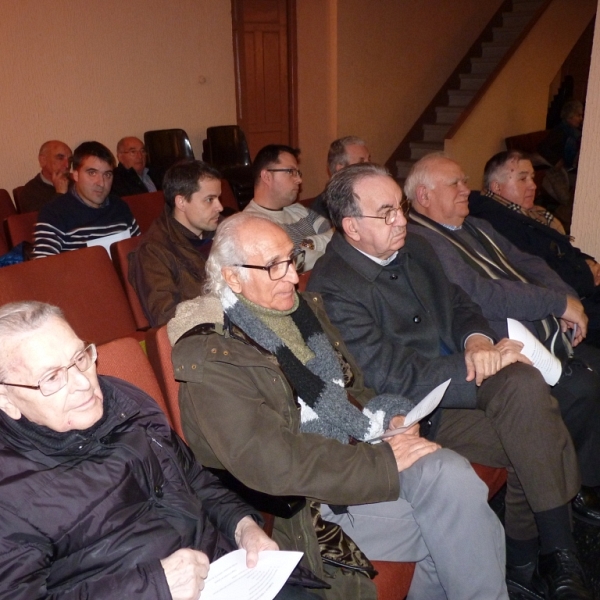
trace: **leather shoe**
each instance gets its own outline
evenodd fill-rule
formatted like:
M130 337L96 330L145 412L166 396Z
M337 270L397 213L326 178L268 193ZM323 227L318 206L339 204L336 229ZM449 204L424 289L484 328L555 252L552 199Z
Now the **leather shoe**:
M536 566L536 561L532 561L522 565L514 565L507 563L506 568L506 579L507 589L511 598L513 594L520 598L526 598L529 600L544 600L544 596L539 594L533 587L532 579Z
M539 555L537 568L533 577L533 586L542 592L547 600L594 600L594 595L587 583L585 575L577 557L573 551L563 549L559 549L549 554Z
M600 526L600 497L595 488L582 486L576 497L571 502L574 517L591 525Z

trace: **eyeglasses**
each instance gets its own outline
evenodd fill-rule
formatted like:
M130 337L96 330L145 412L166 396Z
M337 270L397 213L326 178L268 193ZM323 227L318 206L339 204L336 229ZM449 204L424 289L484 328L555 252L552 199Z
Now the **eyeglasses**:
M144 147L140 149L132 149L120 152L122 153L120 154L128 154L132 156L139 154L143 155L147 155L147 151Z
M74 366L82 373L88 370L97 361L97 350L95 344L89 344L86 348L78 353L74 358L73 362L67 366L57 368L48 372L39 379L37 386L4 382L0 382L0 384L13 387L18 387L36 390L39 390L43 396L49 396L57 392L66 386L68 381L68 370Z
M391 208L385 212L384 216L380 216L360 215L355 218L366 218L383 219L386 225L393 225L397 219L399 212L404 214L406 206L404 203L400 207L396 208Z
M233 265L233 266L247 268L263 270L267 271L269 276L272 281L276 281L281 279L286 276L290 265L293 264L296 271L300 272L304 266L305 262L305 250L300 250L293 253L288 260L280 261L267 266L263 266L240 264Z
M267 171L272 172L284 172L288 174L293 177L297 177L302 178L302 173L299 169L295 168L275 168L271 169L266 169Z

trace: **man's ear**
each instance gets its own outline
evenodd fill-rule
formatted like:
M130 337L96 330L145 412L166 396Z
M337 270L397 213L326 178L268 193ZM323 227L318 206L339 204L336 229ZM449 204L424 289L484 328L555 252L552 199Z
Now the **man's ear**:
M179 194L175 196L174 201L174 206L178 209L185 212L185 208L188 203L188 202L184 196L180 194Z
M418 185L415 191L415 198L416 204L415 209L418 209L419 207L428 208L431 202L429 196L429 192L428 188L424 185Z
M360 235L357 226L357 221L355 217L344 217L342 220L342 225L343 231L345 236L355 241L360 241Z
M0 385L0 409L13 419L16 420L20 419L22 415L21 411L15 406L8 396L4 386Z
M241 293L242 288L239 276L236 268L228 267L222 267L221 272L226 282L231 289L235 293Z
M491 181L489 187L490 191L491 191L495 194L499 194L500 192L500 185L498 181Z
M260 173L260 178L262 182L266 185L270 185L270 184L272 180L272 173L270 173L265 167Z

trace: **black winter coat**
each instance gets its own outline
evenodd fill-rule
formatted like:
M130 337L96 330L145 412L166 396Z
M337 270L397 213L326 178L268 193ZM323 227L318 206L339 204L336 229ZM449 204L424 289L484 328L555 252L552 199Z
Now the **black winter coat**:
M234 531L239 520L249 514L258 520L258 516L234 494L221 486L217 479L195 462L192 453L170 428L163 413L152 399L139 389L115 378L99 377L104 397L104 417L89 430L60 433L20 420L16 422L0 411L0 598L14 600L143 598L147 600L171 600L171 595L159 561L180 548L190 547L205 552L211 561L234 548Z

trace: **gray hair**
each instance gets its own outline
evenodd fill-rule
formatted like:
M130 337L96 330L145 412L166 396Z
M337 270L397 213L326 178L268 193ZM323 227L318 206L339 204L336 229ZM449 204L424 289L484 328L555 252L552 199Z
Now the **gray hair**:
M365 146L366 144L364 140L356 136L346 136L335 140L331 144L328 153L327 161L329 173L331 174L335 173L337 164L343 167L349 166L346 150L347 145L358 145Z
M222 267L232 267L238 275L241 280L245 280L250 276L246 270L233 265L247 263L248 249L240 244L240 230L253 222L266 222L278 226L268 219L264 217L243 212L239 212L225 219L218 227L212 243L211 251L205 267L206 279L204 286L204 294L221 299L224 290L229 287L222 274Z
M358 202L359 198L354 191L356 184L365 178L382 176L390 177L389 173L384 167L371 163L360 163L350 165L334 173L327 185L325 192L325 199L332 223L338 231L343 232L342 222L345 217L357 217L362 215L362 211Z
M448 156L443 152L435 152L426 155L413 165L406 179L404 186L404 192L408 200L413 204L416 199L417 188L421 186L431 189L434 187L434 183L431 168L431 164L441 159L446 159L450 160Z
M42 326L52 318L58 318L65 321L64 313L57 307L46 303L34 301L22 301L6 304L0 308L0 347L4 345L7 338L34 331ZM6 366L0 363L0 380L4 380L6 376Z

